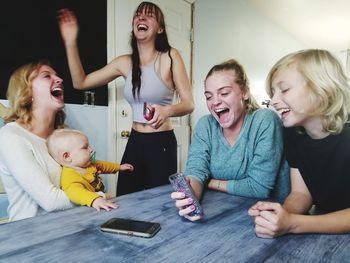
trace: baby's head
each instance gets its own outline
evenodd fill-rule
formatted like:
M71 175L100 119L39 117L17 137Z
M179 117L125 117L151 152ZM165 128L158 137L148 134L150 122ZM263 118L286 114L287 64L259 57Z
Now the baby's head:
M50 154L55 160L57 162L63 166L66 166L74 168L85 168L91 164L91 159L93 155L93 151L89 145L88 138L81 132L77 130L67 129L57 129L47 138L47 144L48 150Z

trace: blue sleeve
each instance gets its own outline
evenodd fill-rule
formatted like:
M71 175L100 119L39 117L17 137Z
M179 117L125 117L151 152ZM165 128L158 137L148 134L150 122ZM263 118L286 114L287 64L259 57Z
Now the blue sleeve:
M194 130L191 143L189 150L186 167L185 175L193 177L203 184L205 184L209 177L210 172L209 168L210 164L210 151L211 147L210 130L210 125L208 121L208 117L204 115L198 122Z
M266 198L270 197L273 190L284 159L283 154L283 133L281 121L275 113L270 110L262 110L263 113L261 113L253 118L251 125L249 128L249 136L248 136L246 145L239 145L242 147L241 152L248 151L249 161L246 171L246 176L239 180L229 180L227 189L228 193L242 196L258 198Z

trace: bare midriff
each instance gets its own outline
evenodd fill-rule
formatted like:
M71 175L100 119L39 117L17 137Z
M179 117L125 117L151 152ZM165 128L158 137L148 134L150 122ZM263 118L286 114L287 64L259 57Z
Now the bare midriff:
M168 131L173 129L171 123L172 122L168 119L164 124L157 129L155 129L149 124L145 123L133 122L132 127L135 130L139 132L148 133L155 132Z

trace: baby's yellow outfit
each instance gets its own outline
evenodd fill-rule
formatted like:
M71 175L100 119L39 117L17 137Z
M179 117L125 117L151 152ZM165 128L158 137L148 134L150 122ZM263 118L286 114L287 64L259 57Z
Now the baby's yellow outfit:
M90 207L96 198L101 196L95 192L101 191L105 193L105 186L103 185L102 178L95 172L99 171L104 174L112 173L116 173L120 168L120 164L105 161L97 160L95 164L91 164L86 170L84 174L82 174L73 168L67 167L62 167L61 178L60 182L62 190L64 190L68 197L73 203L81 205L86 205Z

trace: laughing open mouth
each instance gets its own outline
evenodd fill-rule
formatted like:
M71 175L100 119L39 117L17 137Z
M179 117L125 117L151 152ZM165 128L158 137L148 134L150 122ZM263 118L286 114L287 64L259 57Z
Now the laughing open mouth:
M59 97L63 95L63 89L61 87L57 87L51 90L51 95L55 97Z
M148 26L144 24L140 24L137 26L137 30L140 31L147 31L148 30Z
M227 108L222 108L218 109L214 110L214 111L217 115L220 119L220 116L224 113L228 112L230 110Z
M283 116L288 113L289 111L290 113L290 109L286 108L282 108L277 110L281 117L281 118L285 117Z

